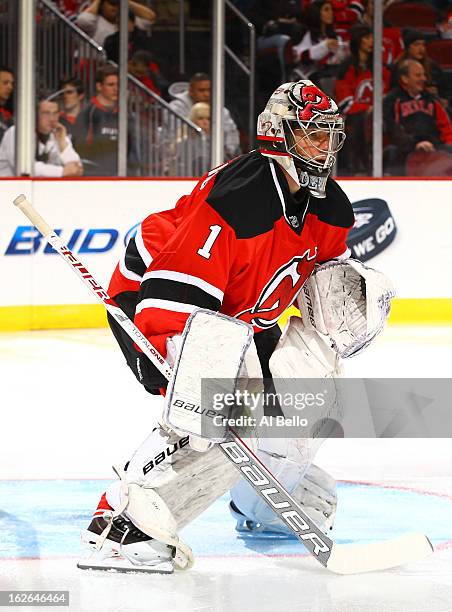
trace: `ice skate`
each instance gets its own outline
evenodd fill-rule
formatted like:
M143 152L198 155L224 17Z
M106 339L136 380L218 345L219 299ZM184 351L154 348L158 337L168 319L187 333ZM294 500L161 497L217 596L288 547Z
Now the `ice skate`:
M112 519L112 509L103 495L97 510L88 528L81 535L82 544L87 550L87 555L78 561L77 567L81 569L102 570L125 572L160 573L168 574L173 573L174 569L172 560L174 548L150 537L140 530L123 514ZM108 529L106 537L103 532Z

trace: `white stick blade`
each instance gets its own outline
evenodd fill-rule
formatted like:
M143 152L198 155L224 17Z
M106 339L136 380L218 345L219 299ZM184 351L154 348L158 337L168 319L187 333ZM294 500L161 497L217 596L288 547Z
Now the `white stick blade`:
M428 556L433 552L433 548L427 537L422 534L410 533L391 540L363 545L334 545L326 567L337 574L354 574L388 569L420 560Z

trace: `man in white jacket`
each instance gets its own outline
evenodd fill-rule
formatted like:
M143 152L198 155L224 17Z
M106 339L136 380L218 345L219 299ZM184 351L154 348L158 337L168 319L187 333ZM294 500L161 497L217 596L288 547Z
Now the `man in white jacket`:
M188 90L180 94L175 95L175 100L170 102L170 107L185 117L189 117L190 111L194 104L199 102L210 103L211 93L211 79L206 73L196 73L191 77ZM225 160L229 160L241 153L240 146L239 131L228 109L224 108L223 116L224 118L224 146Z
M36 129L36 152L33 176L58 177L83 176L83 167L80 157L73 147L71 141L67 135L66 129L59 121L59 109L56 101L42 100L38 106ZM15 176L15 126L11 126L5 133L0 146L0 176Z

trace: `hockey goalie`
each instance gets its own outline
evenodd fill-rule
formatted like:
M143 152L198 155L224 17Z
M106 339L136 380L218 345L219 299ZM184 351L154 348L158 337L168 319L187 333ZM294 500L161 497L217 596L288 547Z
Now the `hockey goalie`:
M207 435L195 411L183 410L183 397L202 403L198 391L202 378L249 382L266 390L279 379L333 379L341 375L343 360L361 351L382 330L394 292L385 276L351 258L345 239L355 220L350 202L338 184L329 176L345 137L343 120L334 101L309 80L282 84L272 95L257 121L258 148L202 175L191 194L181 197L174 208L146 217L129 243L113 274L108 292L175 370L170 385L111 316L110 326L133 374L149 393L160 396L161 408L151 432L125 466L117 469L118 477L102 495L91 522L81 537L87 553L78 564L80 568L169 573L192 566L192 550L177 534L227 490L231 491L230 509L239 530L252 537L287 533L287 528L245 481L238 481L237 472L215 444L219 437ZM258 437L250 441L257 456L325 532L332 528L336 507L335 480L312 462L323 438L292 437ZM282 334L277 321L292 303L299 307L302 317L291 317ZM282 406L264 404L263 410L283 411Z

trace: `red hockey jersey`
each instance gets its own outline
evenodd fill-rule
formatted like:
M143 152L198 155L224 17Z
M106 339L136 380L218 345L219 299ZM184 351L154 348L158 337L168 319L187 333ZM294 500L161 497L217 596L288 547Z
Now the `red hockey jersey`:
M125 292L136 292L136 306L135 323L158 350L166 355L166 338L181 332L190 313L197 307L210 308L248 322L259 332L276 325L278 318L293 301L316 263L349 255L345 241L348 231L355 221L350 201L335 181L328 180L325 199L314 198L304 188L295 195L291 194L282 169L271 159L253 151L204 174L190 195L181 197L174 209L149 215L139 226L136 236L130 240L123 256L115 270L109 286L109 294L113 297Z
M371 69L362 69L350 61L344 72L342 77L337 79L335 86L335 98L341 112L345 114L352 114L366 111L372 107L373 101L373 74ZM383 93L385 94L389 91L390 85L390 71L383 65Z

